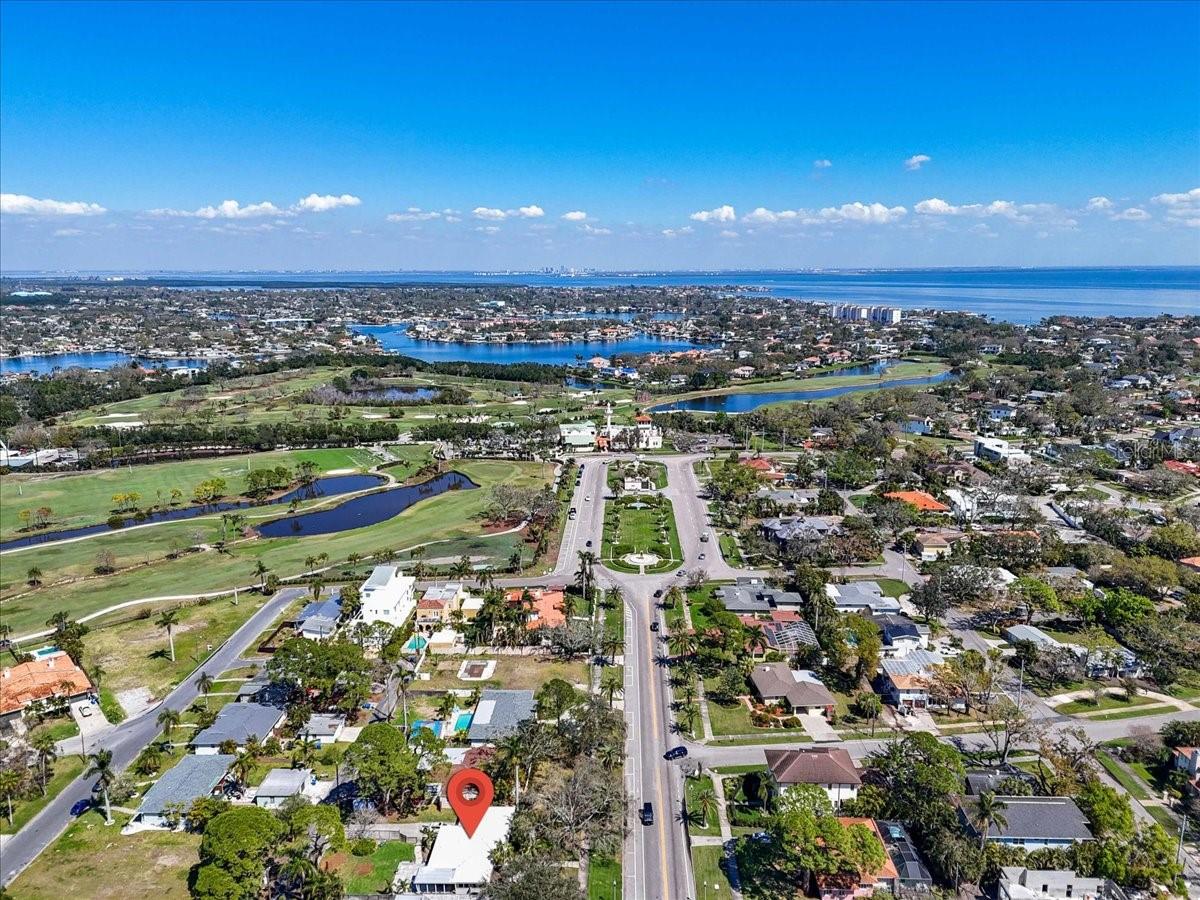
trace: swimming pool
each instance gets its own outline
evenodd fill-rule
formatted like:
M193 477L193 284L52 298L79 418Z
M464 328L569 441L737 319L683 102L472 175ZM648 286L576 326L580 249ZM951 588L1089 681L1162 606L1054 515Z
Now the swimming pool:
M460 712L455 719L455 733L461 731L465 731L469 729L473 718L473 712Z

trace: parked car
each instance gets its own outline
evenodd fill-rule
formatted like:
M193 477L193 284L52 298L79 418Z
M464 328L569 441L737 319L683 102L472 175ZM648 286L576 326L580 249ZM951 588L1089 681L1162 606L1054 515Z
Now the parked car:
M658 589L653 592L653 598L661 598L664 593L662 589Z
M683 758L688 755L688 749L684 746L678 746L668 750L664 755L664 759L671 761Z
M645 802L642 807L640 813L640 819L642 824L646 826L652 825L654 821L653 807L651 802Z
M75 802L70 809L70 816L75 817L81 815L90 809L92 805L91 801L88 799L82 799Z
M653 632L657 632L661 629L658 621L652 621L650 624L650 630Z
M701 560L705 560L706 556L703 552L698 555L698 559Z
M586 542L586 546L587 548L591 548L593 545L592 539L591 541L590 539Z

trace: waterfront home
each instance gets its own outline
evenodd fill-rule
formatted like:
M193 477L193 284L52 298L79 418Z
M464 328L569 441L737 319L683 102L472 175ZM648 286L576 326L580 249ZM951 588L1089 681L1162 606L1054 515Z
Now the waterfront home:
M49 652L38 651L33 660L4 668L0 673L0 723L23 717L25 709L31 704L53 700L68 702L88 696L93 690L92 683L82 668L65 652L56 650Z
M414 612L416 603L414 597L416 579L410 576L403 575L398 567L381 565L375 567L360 589L361 608L360 619L366 623L383 622L397 628L402 626Z

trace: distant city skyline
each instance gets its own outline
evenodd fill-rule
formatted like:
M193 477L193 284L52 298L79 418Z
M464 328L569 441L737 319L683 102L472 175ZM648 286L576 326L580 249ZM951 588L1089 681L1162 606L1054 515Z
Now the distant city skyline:
M5 271L531 270L563 267L634 271L1200 264L1200 79L1193 54L1200 4L633 4L427 5L6 3L0 44L0 267Z

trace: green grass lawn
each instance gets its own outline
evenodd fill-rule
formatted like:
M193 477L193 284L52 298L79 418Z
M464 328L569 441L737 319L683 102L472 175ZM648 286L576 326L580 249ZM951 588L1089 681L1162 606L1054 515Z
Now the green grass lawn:
M1124 710L1139 706L1152 705L1156 703L1152 698L1139 695L1132 698L1127 697L1124 693L1103 695L1096 703L1091 698L1072 701L1067 702L1054 707L1055 711L1068 715L1086 712L1093 712L1103 710Z
M0 483L0 540L15 537L21 525L20 510L47 507L53 510L50 531L103 522L113 513L113 494L135 492L141 495L137 505L144 509L152 505L169 504L172 488L183 492L181 507L192 506L192 491L199 482L218 477L227 481L226 498L237 498L245 488L245 477L248 470L283 465L293 469L302 461L313 462L322 472L341 469L364 469L379 462L369 451L351 448L279 451L197 460L186 460L67 474L8 474Z
M1113 712L1087 717L1090 721L1110 721L1165 714L1175 711L1175 707L1166 705L1147 705L1137 707L1124 711Z
M655 402L664 403L704 396L717 396L729 394L779 392L824 389L837 387L871 385L884 390L897 380L938 374L947 370L947 366L941 363L901 362L887 370L885 379L872 375L845 375L783 379L740 384L715 390L695 391L664 397Z
M710 746L755 746L761 744L788 744L811 743L813 739L800 729L789 730L777 729L768 734L758 734L751 736L732 738L717 738L707 743Z
M379 844L374 853L368 856L349 855L338 865L337 872L345 884L347 893L354 895L375 894L389 891L396 869L400 863L415 861L416 845L401 841L386 841Z
M702 820L700 808L697 798L705 791L713 791L713 783L710 776L704 775L698 778L685 778L685 784L686 796L689 813L692 818L688 824L689 832L694 836L718 836L720 832L718 814L715 804L709 813L706 820Z
M644 477L648 477L657 489L664 489L667 485L667 470L664 464L651 461L643 461L638 464L624 464L616 463L609 466L607 473L607 486L611 489L623 483L626 474L633 474L636 470L641 472Z
M639 497L624 497L606 504L601 556L605 565L618 571L638 571L620 560L627 553L655 553L661 562L646 568L646 572L667 572L678 568L682 561L682 554L671 502L664 497L643 495Z
M128 820L128 816L114 815L116 822L111 826L104 826L102 813L88 812L72 823L9 887L10 896L24 900L59 900L64 897L86 897L90 900L123 900L134 897L154 897L163 900L189 900L188 872L197 862L201 836L193 833L151 830L128 836L119 835L120 829Z
M1143 800L1148 799L1149 795L1140 781L1132 776L1120 765L1118 761L1107 752L1101 750L1096 753L1097 760L1109 775L1120 784L1123 789L1136 799Z
M910 593L912 589L904 582L898 579L884 578L873 579L879 586L884 596L889 597L897 598L902 595Z
M421 543L483 536L482 514L489 503L490 487L501 482L533 488L545 483L546 468L536 463L507 460L459 460L454 467L480 485L479 489L451 491L418 503L383 523L333 534L308 537L247 540L231 544L226 553L211 552L188 554L174 560L156 558L150 563L102 577L80 579L35 590L20 588L22 594L0 599L0 610L17 635L42 627L51 613L62 608L75 618L130 599L231 590L234 586L255 583L254 564L261 560L270 571L284 578L302 573L307 557L328 553L331 564L344 560L353 552L365 557L384 550L395 551ZM429 557L439 556L437 543L430 547ZM493 558L498 565L506 561L502 558Z
M588 900L619 900L623 891L622 869L620 860L605 856L594 855L589 858L587 896Z
M740 765L730 765L714 767L713 771L721 775L732 775L745 774L753 772L758 773L763 773L767 771L767 766L764 764L742 764Z
M0 834L11 834L17 832L77 777L85 769L85 764L76 753L60 757L50 767L52 774L47 783L47 792L45 798L39 793L27 800L15 801L13 805L13 821L11 825L6 817L0 818Z
M722 900L733 896L729 881L721 867L724 851L721 846L698 846L691 849L695 888L694 896L699 900Z

